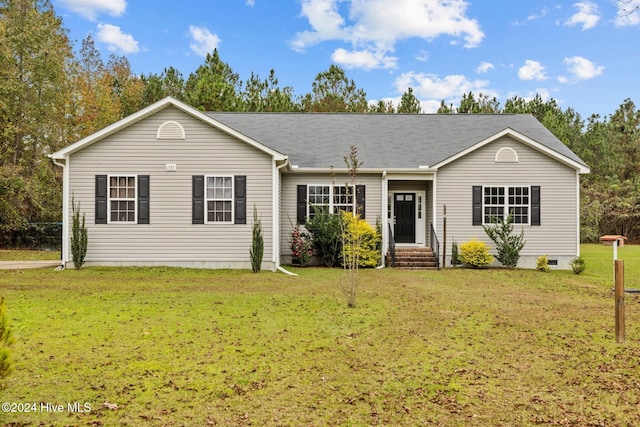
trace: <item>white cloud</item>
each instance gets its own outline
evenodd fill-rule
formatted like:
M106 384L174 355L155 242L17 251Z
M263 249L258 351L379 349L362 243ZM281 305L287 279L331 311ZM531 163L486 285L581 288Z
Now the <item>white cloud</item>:
M395 68L397 64L397 58L395 57L388 56L382 51L373 52L366 50L348 52L344 49L340 48L334 51L331 58L335 63L343 65L347 68L359 68L367 70L378 68Z
M539 13L535 13L528 16L525 20L526 21L517 21L512 24L514 25L522 25L528 22L530 22L543 18L549 13L549 9L547 8L543 8Z
M618 10L615 21L616 26L629 26L640 25L640 0L621 0L616 2Z
M421 73L409 72L401 75L395 80L396 92L403 93L411 86L417 98L421 100L421 104L424 112L429 113L436 112L439 107L442 100L447 104L451 103L457 106L460 100L465 93L472 92L477 95L481 93L490 97L497 97L497 93L488 88L489 81L483 80L469 80L465 75L449 75L442 78L436 75Z
M582 57L576 56L572 57L564 58L564 63L568 66L568 71L572 74L575 79L580 80L585 80L590 79L602 74L604 70L605 66L600 66Z
M64 8L68 9L92 21L95 21L100 13L104 13L115 17L120 16L125 12L127 4L125 0L58 0L57 3Z
M572 5L579 10L564 23L568 26L582 25L582 31L593 28L597 25L600 18L598 7L598 5L592 2L579 2Z
M335 40L352 44L354 54L369 51L371 57L384 58L388 52L392 52L397 41L415 38L431 40L440 36L449 36L457 40L462 39L466 48L477 47L483 39L484 35L477 20L466 17L467 2L463 0L451 0L444 2L437 0L302 0L302 14L308 21L312 29L297 33L291 43L292 48L297 51L302 51L311 46L326 41ZM377 67L382 68L388 67L390 57L385 60L379 60ZM344 50L333 54L344 56ZM365 62L366 67L371 63Z
M97 29L97 41L106 44L108 49L112 51L119 51L125 54L137 53L140 50L137 42L132 35L124 33L121 31L120 27L108 24L98 24Z
M487 73L489 70L494 69L495 69L495 66L491 63L484 61L482 62L481 62L477 68L477 73L482 74Z
M540 81L548 78L545 74L545 69L540 62L531 60L526 60L524 65L518 69L518 75L521 80L536 80Z
M255 0L246 0L246 5L252 7L255 5Z
M189 27L190 35L192 39L190 46L191 50L198 55L205 57L209 53L213 52L218 46L222 40L215 34L212 34L207 28L192 26Z

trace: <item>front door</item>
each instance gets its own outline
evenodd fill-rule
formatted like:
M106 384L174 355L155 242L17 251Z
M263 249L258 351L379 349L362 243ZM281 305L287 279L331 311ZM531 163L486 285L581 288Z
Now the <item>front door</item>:
M394 237L396 243L415 243L415 230L416 226L415 215L415 201L416 197L415 193L394 193L394 212L395 218Z

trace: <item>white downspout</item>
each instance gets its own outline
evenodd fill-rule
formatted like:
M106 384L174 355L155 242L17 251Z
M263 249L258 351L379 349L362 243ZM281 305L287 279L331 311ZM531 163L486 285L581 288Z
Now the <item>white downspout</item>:
M387 212L388 194L388 185L387 172L386 170L382 172L381 195L382 202L381 205L381 218L382 234L381 257L381 265L377 268L382 268L386 267L386 255L389 236L388 235L388 227L389 229Z
M69 191L69 181L68 158L65 158L65 163L61 163L56 159L52 158L53 163L58 166L63 168L63 176L62 221L61 258L61 267L64 268L68 261L68 251L69 245L68 241L69 237L69 226L68 222L69 216L69 199L68 195Z
M283 268L280 264L280 197L279 199L280 191L280 181L281 179L280 170L289 164L289 160L287 158L284 163L279 166L275 166L275 160L274 158L273 179L273 219L274 223L272 227L273 231L272 242L272 246L273 260L276 270L288 275L295 276L298 275Z

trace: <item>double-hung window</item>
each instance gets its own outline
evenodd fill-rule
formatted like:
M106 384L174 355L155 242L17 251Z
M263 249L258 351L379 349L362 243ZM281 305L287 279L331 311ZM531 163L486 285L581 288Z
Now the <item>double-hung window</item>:
M109 214L110 222L127 222L136 223L136 176L109 176Z
M313 218L315 214L314 207L326 209L330 212L334 213L338 213L342 211L351 212L355 211L355 191L353 186L338 186L316 185L309 185L307 195L308 200L307 213L307 218Z
M234 180L232 176L206 176L206 200L207 222L222 222L229 223L233 222L233 182Z
M121 224L125 223L136 224L150 224L150 175L141 175L115 174L113 175L95 175L95 224Z
M521 224L529 224L530 202L530 186L520 187L488 186L483 188L483 220L484 224L491 224L497 220L502 221L510 215L512 223Z

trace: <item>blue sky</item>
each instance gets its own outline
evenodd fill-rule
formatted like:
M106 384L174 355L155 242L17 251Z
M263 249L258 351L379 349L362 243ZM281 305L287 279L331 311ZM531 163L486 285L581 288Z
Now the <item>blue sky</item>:
M203 63L205 54L217 48L222 58L246 81L252 72L265 79L273 68L281 86L293 86L296 96L310 92L315 76L333 64L341 66L371 100L392 99L396 105L402 93L411 86L426 112L435 112L441 100L457 105L463 93L471 91L497 97L502 104L514 95L528 99L538 93L545 99L555 98L563 108L572 107L586 118L593 113L609 115L628 97L640 105L640 10L628 13L640 5L640 0L549 1L541 0L214 0L204 1L52 0L76 48L89 33L106 60L110 53L127 56L136 74L160 73L169 66L179 69L185 78Z

